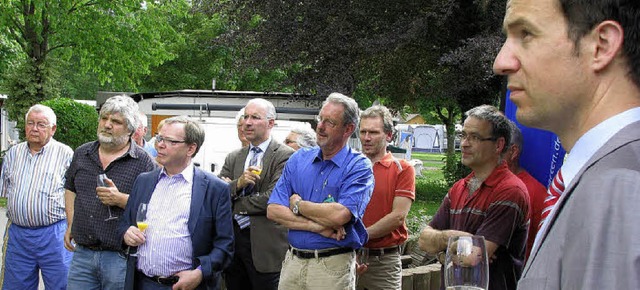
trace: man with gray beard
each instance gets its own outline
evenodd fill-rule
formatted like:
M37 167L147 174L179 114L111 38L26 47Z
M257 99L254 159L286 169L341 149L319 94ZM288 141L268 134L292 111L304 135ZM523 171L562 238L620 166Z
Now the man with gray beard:
M155 164L149 155L140 147L135 145L131 138L137 127L136 116L139 107L129 96L115 96L108 99L101 108L97 133L98 140L86 143L76 149L69 168L66 173L65 198L68 227L64 237L65 248L74 253L69 272L67 289L124 289L126 258L123 252L122 239L117 230L119 221L136 177L141 173L154 170ZM97 186L97 178L98 174L106 174L105 186Z

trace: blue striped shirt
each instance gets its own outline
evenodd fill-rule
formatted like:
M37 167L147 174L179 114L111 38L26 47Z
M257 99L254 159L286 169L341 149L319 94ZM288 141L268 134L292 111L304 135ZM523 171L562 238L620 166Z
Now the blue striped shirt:
M193 164L189 166L180 173L170 177L166 173L165 168L161 171L158 182L149 201L147 212L147 219L148 227L145 231L146 241L138 248L138 269L148 276L171 276L178 272L192 268L192 258L193 250L188 226L194 170Z
M2 171L0 175L0 183L1 195L8 198L7 203L7 214L12 223L25 227L38 227L50 225L66 218L64 198L65 173L70 164L74 152L70 147L51 138L49 142L38 152L32 155L26 141L18 144L9 149L3 160Z

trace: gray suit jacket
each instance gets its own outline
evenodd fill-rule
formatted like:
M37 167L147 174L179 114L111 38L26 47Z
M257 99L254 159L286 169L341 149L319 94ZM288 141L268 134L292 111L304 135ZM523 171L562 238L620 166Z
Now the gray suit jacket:
M627 126L611 138L585 165L567 187L557 203L555 213L549 217L547 230L543 232L538 247L533 249L517 289L533 290L554 289L640 289L640 208L640 128L640 121Z
M256 193L250 196L239 197L237 190L237 182L244 170L245 161L249 151L249 146L232 152L226 158L220 176L232 179L230 183L234 214L244 214L250 216L250 222L251 250L255 268L258 272L268 273L279 272L288 247L287 232L286 228L266 218L267 204L272 191L281 175L287 161L294 151L289 147L272 139L263 157L263 169L260 175L261 179L256 186Z

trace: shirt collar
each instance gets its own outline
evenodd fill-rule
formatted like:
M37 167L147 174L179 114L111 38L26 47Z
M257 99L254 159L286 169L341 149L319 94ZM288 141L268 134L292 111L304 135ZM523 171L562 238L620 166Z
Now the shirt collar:
M394 157L393 157L392 153L388 152L381 158L381 159L376 162L387 168L391 166L395 161Z
M565 161L561 167L564 184L568 185L589 159L617 133L625 127L630 124L640 120L640 106L618 114L600 123L588 131L578 139Z
M502 161L491 173L484 181L483 183L488 186L490 187L494 187L495 186L502 180L501 176L503 176L507 170L508 172L509 170L506 161ZM467 185L471 178L475 176L475 172L472 172L466 179Z
M182 177L189 185L193 184L194 170L194 166L191 162L188 166L179 173L174 175L173 177ZM158 179L170 176L167 173L165 168L163 167L159 174Z
M346 144L345 145L345 146L329 160L339 167L343 167L342 166L345 162L351 148ZM318 161L322 161L323 159L322 149L320 149L314 160L314 162Z
M272 138L270 136L267 140L261 143L257 146L253 146L251 143L250 146L249 150L250 150L254 147L259 147L261 150L261 152L266 152L267 149L270 143Z
M37 152L33 155L38 154L43 154L47 151L49 147L53 146L52 144L56 142L57 142L52 136L49 141L40 149L41 150ZM27 147L29 150L27 151L30 151L29 145L27 141Z

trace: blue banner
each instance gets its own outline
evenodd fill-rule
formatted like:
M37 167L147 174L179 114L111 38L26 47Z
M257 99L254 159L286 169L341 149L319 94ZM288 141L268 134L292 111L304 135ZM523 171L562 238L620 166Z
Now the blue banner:
M566 151L562 147L559 138L553 133L548 131L526 127L517 122L516 117L516 112L517 108L515 104L511 102L509 96L511 92L507 91L505 107L505 115L511 120L515 122L522 131L523 139L523 146L520 161L521 166L525 169L544 186L548 187L555 175L562 165Z

